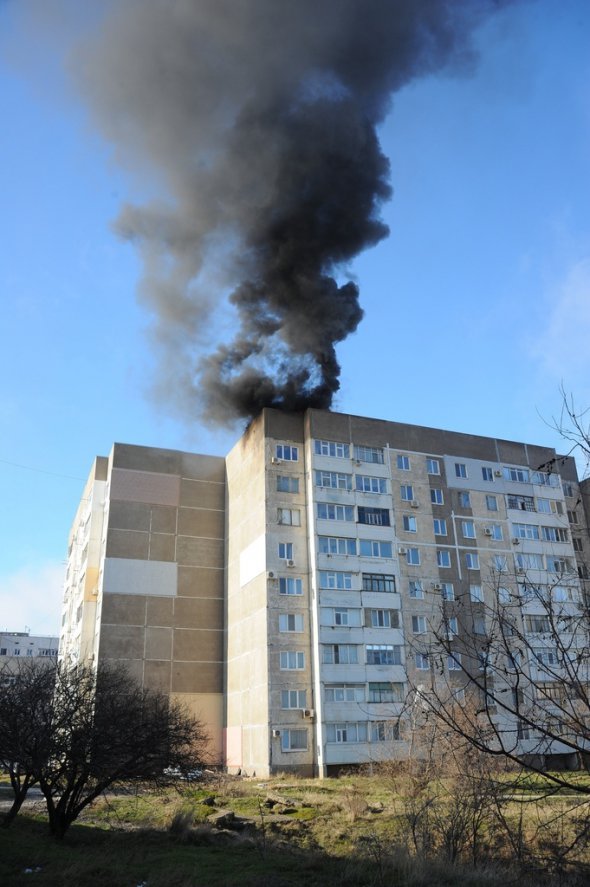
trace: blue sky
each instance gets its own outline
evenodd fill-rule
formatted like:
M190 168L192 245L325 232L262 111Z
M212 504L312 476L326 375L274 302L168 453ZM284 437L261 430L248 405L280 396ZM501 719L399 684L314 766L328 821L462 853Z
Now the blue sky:
M366 316L356 334L339 346L343 383L334 407L340 411L561 446L549 423L560 407L560 383L583 405L590 405L590 8L584 0L532 0L498 14L476 35L480 60L471 76L441 75L414 82L397 95L380 137L391 162L394 196L383 212L391 237L357 259L350 270L358 280ZM141 200L148 187L115 167L111 149L92 128L59 63L72 36L60 20L24 18L15 4L0 5L0 86L5 133L0 143L0 163L3 170L0 273L2 312L0 362L0 540L0 629L55 633L59 628L61 587L68 531L94 455L107 454L115 441L224 454L242 430L211 431L192 417L175 417L149 395L156 365L149 335L150 319L134 296L141 266L133 248L117 239L110 226L123 200Z

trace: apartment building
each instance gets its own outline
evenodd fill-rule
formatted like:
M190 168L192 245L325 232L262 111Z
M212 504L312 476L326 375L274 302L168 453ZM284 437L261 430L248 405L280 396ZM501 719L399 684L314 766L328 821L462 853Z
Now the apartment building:
M586 487L578 483L574 461L545 447L316 410L294 415L267 409L254 421L225 459L116 444L109 458L97 460L72 532L69 571L63 613L62 656L125 659L144 681L190 701L216 737L216 754L229 770L262 775L287 769L314 776L410 753L408 723L412 718L412 696L436 679L460 700L465 682L465 661L480 656L476 638L485 635L498 600L511 598L521 631L539 639L539 664L553 653L543 629L544 593L555 596L563 614L580 612L589 555ZM444 628L447 655L433 662L433 642ZM517 738L522 754L533 753L533 742L524 730ZM565 755L569 749L553 744L547 753Z
M58 652L58 638L54 636L32 636L28 630L23 632L0 632L0 667L17 668L20 662L34 660L53 663L57 660Z

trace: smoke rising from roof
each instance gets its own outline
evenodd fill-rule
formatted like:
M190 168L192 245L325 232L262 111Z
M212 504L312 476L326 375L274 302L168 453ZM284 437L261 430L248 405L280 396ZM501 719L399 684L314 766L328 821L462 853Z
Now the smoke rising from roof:
M382 203L390 197L389 165L380 148L376 128L388 111L391 95L411 79L450 64L470 62L469 37L484 15L500 4L484 0L167 0L122 0L112 6L98 33L87 39L77 54L78 79L102 130L115 146L115 158L129 169L157 176L161 197L144 206L123 206L116 224L118 231L137 245L145 263L140 295L155 316L155 333L162 350L161 391L168 397L220 424L255 415L264 405L293 409L330 406L340 381L335 345L355 331L362 317L357 284L345 278L347 265L360 252L388 235L379 215Z

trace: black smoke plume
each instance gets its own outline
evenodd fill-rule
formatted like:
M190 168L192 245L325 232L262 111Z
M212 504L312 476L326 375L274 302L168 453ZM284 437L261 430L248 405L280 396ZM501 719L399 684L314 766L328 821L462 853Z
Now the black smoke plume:
M133 172L154 177L156 194L150 206L123 206L116 224L121 234L137 244L146 266L139 293L155 315L155 331L163 350L161 389L165 396L220 423L255 415L264 405L292 409L330 406L340 380L335 345L354 331L362 318L357 285L345 277L348 264L359 252L383 239L389 231L379 218L381 203L390 197L389 165L380 148L376 128L387 112L392 94L413 78L450 64L470 64L469 37L484 16L499 5L491 0L120 0L111 5L99 29L78 52L76 66L83 90L106 136L114 143L116 159Z

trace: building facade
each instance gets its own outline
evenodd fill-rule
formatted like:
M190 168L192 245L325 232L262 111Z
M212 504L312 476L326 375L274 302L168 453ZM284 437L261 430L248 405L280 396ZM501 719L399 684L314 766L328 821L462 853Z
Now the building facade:
M578 483L574 461L548 448L317 410L294 415L266 409L252 424L225 459L116 444L109 458L96 461L72 532L60 654L72 658L123 659L141 679L191 703L215 736L215 758L234 772L263 774L292 770L314 776L409 753L408 698L435 678L461 700L468 658L476 659L499 599L514 601L518 631L552 655L542 622L546 612L543 594L555 596L562 616L578 614L583 601L588 552L587 490ZM433 658L433 643L445 631L444 657ZM524 731L518 739L523 754L533 751Z
M6 632L0 632L0 668L6 665L10 667L18 666L21 661L40 660L44 662L53 662L57 661L59 640L57 636L32 636L29 631L19 632Z

